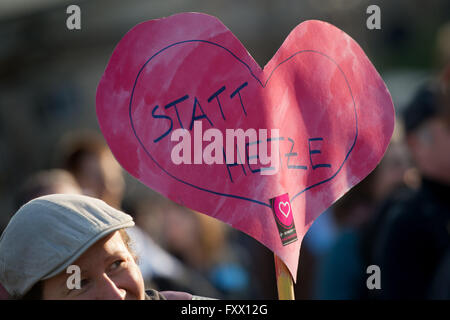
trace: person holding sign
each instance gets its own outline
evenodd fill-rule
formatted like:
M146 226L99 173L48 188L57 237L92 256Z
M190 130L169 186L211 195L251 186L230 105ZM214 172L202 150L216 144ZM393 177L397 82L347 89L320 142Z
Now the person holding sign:
M144 281L129 243L129 238L125 229L134 226L133 219L128 215L111 207L101 200L81 195L56 194L35 198L20 208L10 221L0 240L0 282L10 297L17 299L73 299L142 300L193 299L191 294L179 292L159 292L155 290L145 290Z

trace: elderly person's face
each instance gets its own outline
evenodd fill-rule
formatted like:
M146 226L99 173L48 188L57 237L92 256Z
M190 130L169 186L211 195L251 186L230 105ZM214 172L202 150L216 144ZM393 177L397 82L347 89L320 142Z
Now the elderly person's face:
M43 282L43 290L42 297L44 300L49 299L73 299L96 300L102 299L111 300L124 299L135 300L142 300L145 296L144 282L139 268L136 263L135 259L129 251L121 236L120 232L116 231L97 242L91 247L78 259L73 264L79 266L81 270L81 289L68 289L67 284L67 278L72 275L64 272Z

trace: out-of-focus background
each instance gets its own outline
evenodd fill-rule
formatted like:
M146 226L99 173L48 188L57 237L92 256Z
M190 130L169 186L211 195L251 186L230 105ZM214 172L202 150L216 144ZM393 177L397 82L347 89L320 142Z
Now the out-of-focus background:
M318 219L309 232L302 247L296 290L296 299L337 298L366 298L350 286L351 281L363 281L354 286L366 286L366 265L360 261L360 266L343 250L353 238L341 238L347 230L358 230L372 219L378 206L399 186L414 190L420 188L420 173L412 161L401 122L401 113L423 83L441 75L450 58L450 2L446 0L404 0L388 1L356 0L306 0L284 1L262 0L235 0L221 1L187 0L183 1L113 0L66 1L62 0L1 0L0 5L0 232L20 205L35 195L54 192L81 192L98 197L134 216L140 229L134 235L143 273L149 286L164 290L177 289L220 298L277 299L272 253L256 241L210 218L190 211L164 199L121 170L108 152L100 133L95 112L96 88L115 46L128 30L143 21L191 11L207 13L217 17L237 36L261 67L267 63L293 28L303 21L311 19L325 20L343 30L359 43L385 81L393 99L399 121L389 150L377 170ZM66 8L74 3L81 8L81 30L68 30ZM369 5L378 5L381 10L381 29L369 30L365 24L370 15L365 11ZM339 269L350 274L354 268L354 277L347 283L329 285L339 277ZM338 251L341 256L332 260Z

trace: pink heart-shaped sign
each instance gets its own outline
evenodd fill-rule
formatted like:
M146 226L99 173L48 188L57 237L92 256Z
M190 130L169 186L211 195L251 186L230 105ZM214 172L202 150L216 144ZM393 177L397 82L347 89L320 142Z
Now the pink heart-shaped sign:
M394 113L390 95L381 78L362 50L354 40L336 27L322 21L306 21L295 28L265 68L261 69L234 35L216 17L195 13L183 13L166 18L140 24L127 33L115 49L97 89L97 114L101 129L115 157L127 171L146 185L178 203L216 218L248 234L268 247L284 261L295 280L301 241L316 217L374 169L383 156L393 131ZM286 204L280 204L280 210L293 218L298 240L283 246L269 200L287 192L290 200L289 213ZM208 157L224 158L229 131L236 131L257 133L248 136L244 145L234 144L237 157L232 161L208 162ZM264 162L251 146L267 146L272 162ZM179 162L180 157L193 162Z

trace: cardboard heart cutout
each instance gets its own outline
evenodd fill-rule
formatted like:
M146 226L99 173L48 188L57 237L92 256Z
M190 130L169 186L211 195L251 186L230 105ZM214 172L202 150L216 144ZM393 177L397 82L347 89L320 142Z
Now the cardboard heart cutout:
M117 45L97 89L96 106L100 127L115 157L128 172L152 189L180 204L218 219L255 238L279 256L287 266L295 282L301 241L314 220L335 201L369 174L380 161L389 143L394 128L394 113L391 97L382 79L357 43L342 31L325 22L312 20L301 23L289 35L274 56L262 70L236 37L215 17L197 13L184 13L142 23L130 30ZM201 160L209 143L202 140L197 124L205 130L215 128L226 137L226 129L256 130L267 129L267 139L247 141L244 154L247 160L258 156L249 154L249 145L276 140L279 144L279 169L265 175L273 167L249 163L175 164L172 153L180 141L171 141L172 133L184 127L183 136L192 143L192 157ZM291 210L299 240L283 246L273 214L270 199L287 192ZM271 129L279 129L274 135Z

